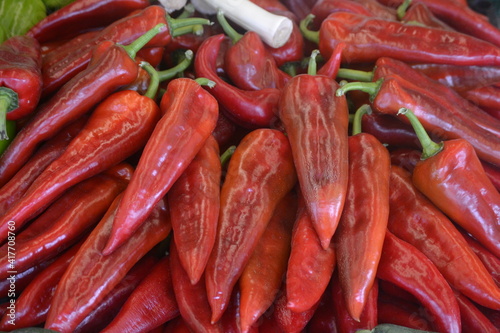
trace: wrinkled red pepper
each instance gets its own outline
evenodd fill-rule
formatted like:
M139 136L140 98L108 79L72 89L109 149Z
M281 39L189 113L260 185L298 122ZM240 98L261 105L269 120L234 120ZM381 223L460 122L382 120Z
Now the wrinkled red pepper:
M271 218L274 210L279 201L296 185L296 175L291 150L287 137L281 132L271 129L258 129L247 134L239 144L230 160L221 191L221 203L216 241L205 270L205 276L208 299L212 310L212 322L218 322L228 305L231 292Z
M171 230L170 218L167 205L165 200L160 201L155 207L148 219L126 243L112 254L106 256L101 253L111 232L113 218L122 195L115 200L99 223L90 234L70 264L58 285L45 324L45 328L51 329L62 332L72 332L98 305L104 298L122 279L135 264L158 243L166 238Z
M42 74L41 70L42 66L41 49L40 45L34 38L26 36L14 36L4 41L0 46L0 140L5 140L9 139L6 129L6 120L17 120L32 114L35 110L41 97L42 85Z
M218 104L214 97L195 80L184 78L179 78L170 82L165 93L162 97L160 104L162 115L148 139L133 176L125 192L114 219L112 233L103 253L110 254L126 241L144 221L161 198L165 195L196 155L215 127L218 115Z

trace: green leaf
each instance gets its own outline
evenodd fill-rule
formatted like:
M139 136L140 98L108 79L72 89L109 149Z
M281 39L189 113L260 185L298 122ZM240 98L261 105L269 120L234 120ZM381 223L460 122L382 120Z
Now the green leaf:
M46 17L46 7L42 0L25 0L21 1L17 0L2 0L0 3L0 23L4 29L7 35L7 38L17 35L23 35L33 26L41 20Z
M51 10L56 10L61 8L75 1L76 0L43 0L44 3L47 8Z

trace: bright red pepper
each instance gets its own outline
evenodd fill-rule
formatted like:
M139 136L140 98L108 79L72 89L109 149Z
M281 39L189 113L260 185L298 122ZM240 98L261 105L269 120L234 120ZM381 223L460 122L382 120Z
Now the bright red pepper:
M412 174L401 168L393 166L391 173L390 202L391 208L389 218L388 229L396 236L414 246L430 259L449 283L453 287L477 303L493 309L500 309L500 289L496 284L488 271L450 220L423 195L412 183ZM413 176L417 172L418 168L414 169Z
M371 113L370 107L366 105L359 108L356 112L353 124L352 136L349 137L349 167L347 195L338 228L334 236L335 250L337 257L337 265L340 284L342 288L345 305L352 318L359 320L370 291L373 286L384 240L389 214L389 195L390 161L389 152L378 139L367 133L361 133L361 119L365 113Z
M459 32L442 30L421 26L407 24L375 17L370 17L354 13L344 12L336 12L331 14L322 22L319 32L314 32L303 30L306 38L319 44L319 48L322 55L327 58L331 55L337 43L344 42L346 47L343 53L343 60L348 63L375 62L378 58L386 56L409 62L422 62L444 63L462 65L491 65L496 66L500 65L500 48L489 43Z
M26 36L14 36L4 41L0 46L0 140L7 140L8 136L6 130L6 120L17 120L33 113L37 106L41 96L42 86L42 74L41 70L42 66L41 49L40 45L34 38Z
M171 274L170 259L168 254L157 263L134 290L127 299L112 322L99 332L105 333L116 332L123 333L130 332L137 333L142 332L146 333L179 315L179 311L174 292L174 288Z
M412 174L412 181L420 191L454 222L461 226L470 233L484 246L500 258L500 195L487 176L473 147L468 141L462 139L448 140L438 144L430 140L418 119L409 109L403 109L404 114L409 118L422 144L423 149L421 161L415 167Z
M130 165L123 163L104 172L79 183L67 191L52 204L36 219L18 234L16 238L16 267L21 271L54 257L74 243L100 220L116 196L124 190L130 179L133 170ZM7 243L0 248L0 279L8 277L9 273Z
M70 264L58 285L46 320L45 328L51 329L62 332L72 332L99 304L105 297L123 278L134 265L157 244L168 236L171 230L170 217L168 213L168 207L165 200L159 202L147 220L127 242L113 253L106 256L101 253L110 235L114 216L119 202L123 195L119 195L99 223L90 234Z
M150 4L150 0L76 0L54 12L48 15L32 27L26 34L36 39L41 43L55 40L71 38L85 31L106 26L126 16L136 10L144 9Z
M179 78L170 82L160 102L160 109L163 114L149 137L130 183L124 193L124 197L119 206L113 225L113 231L104 251L107 254L111 253L127 240L148 216L155 205L165 195L196 155L215 127L218 115L218 104L214 97L208 92L195 80L184 78Z
M279 116L285 129L291 145L300 186L314 226L324 249L329 247L330 241L337 227L344 203L347 189L348 149L348 109L346 99L335 96L335 91L339 86L333 79L325 76L318 75L312 70L311 74L303 74L295 76L290 80L283 90L279 106Z
M5 239L7 221L14 220L18 228L46 207L68 188L122 161L143 147L148 140L160 116L160 110L155 101L147 96L143 96L133 91L119 91L106 98L93 112L84 128L71 142L63 154L48 166L30 187L25 194L0 220L0 239Z
M279 201L296 185L296 175L291 150L287 137L281 132L271 129L257 129L246 135L237 147L230 160L221 191L221 203L216 241L205 270L205 276L208 299L212 309L212 322L218 321L227 307L231 292L271 218L274 210Z
M377 273L378 278L391 282L413 294L427 309L432 317L432 325L434 329L444 332L461 332L460 311L454 294L448 283L430 260L413 246L401 240L388 231L387 232Z
M274 213L242 273L239 279L240 297L240 311L239 316L241 324L241 330L244 332L248 331L250 327L257 323L259 319L272 304L276 297L286 272L286 267L290 252L292 230L296 215L297 198L294 194L290 193L282 199L276 208Z
M194 64L196 76L208 78L216 83L210 91L227 112L227 116L238 124L248 128L263 127L269 127L276 121L278 104L280 93L279 89L270 88L262 89L255 91L246 91L239 89L220 78L217 72L217 59L226 38L224 34L219 34L210 37L203 42L198 49Z

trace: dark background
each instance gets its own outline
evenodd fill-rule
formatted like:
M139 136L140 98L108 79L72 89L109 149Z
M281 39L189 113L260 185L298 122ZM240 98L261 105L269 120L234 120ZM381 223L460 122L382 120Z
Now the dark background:
M491 23L500 28L500 0L468 0L469 6L476 11L489 17Z

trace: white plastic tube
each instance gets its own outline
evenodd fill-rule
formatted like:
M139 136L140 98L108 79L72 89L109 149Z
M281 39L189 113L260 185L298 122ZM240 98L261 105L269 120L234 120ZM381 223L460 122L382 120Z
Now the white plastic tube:
M200 13L212 15L217 13L218 10L222 10L223 15L245 29L256 32L266 44L274 48L284 45L288 40L292 32L293 24L289 18L271 13L248 0L190 0L193 5Z
M158 0L160 4L164 7L167 12L170 13L174 12L174 11L182 9L186 4L187 2L187 0Z

